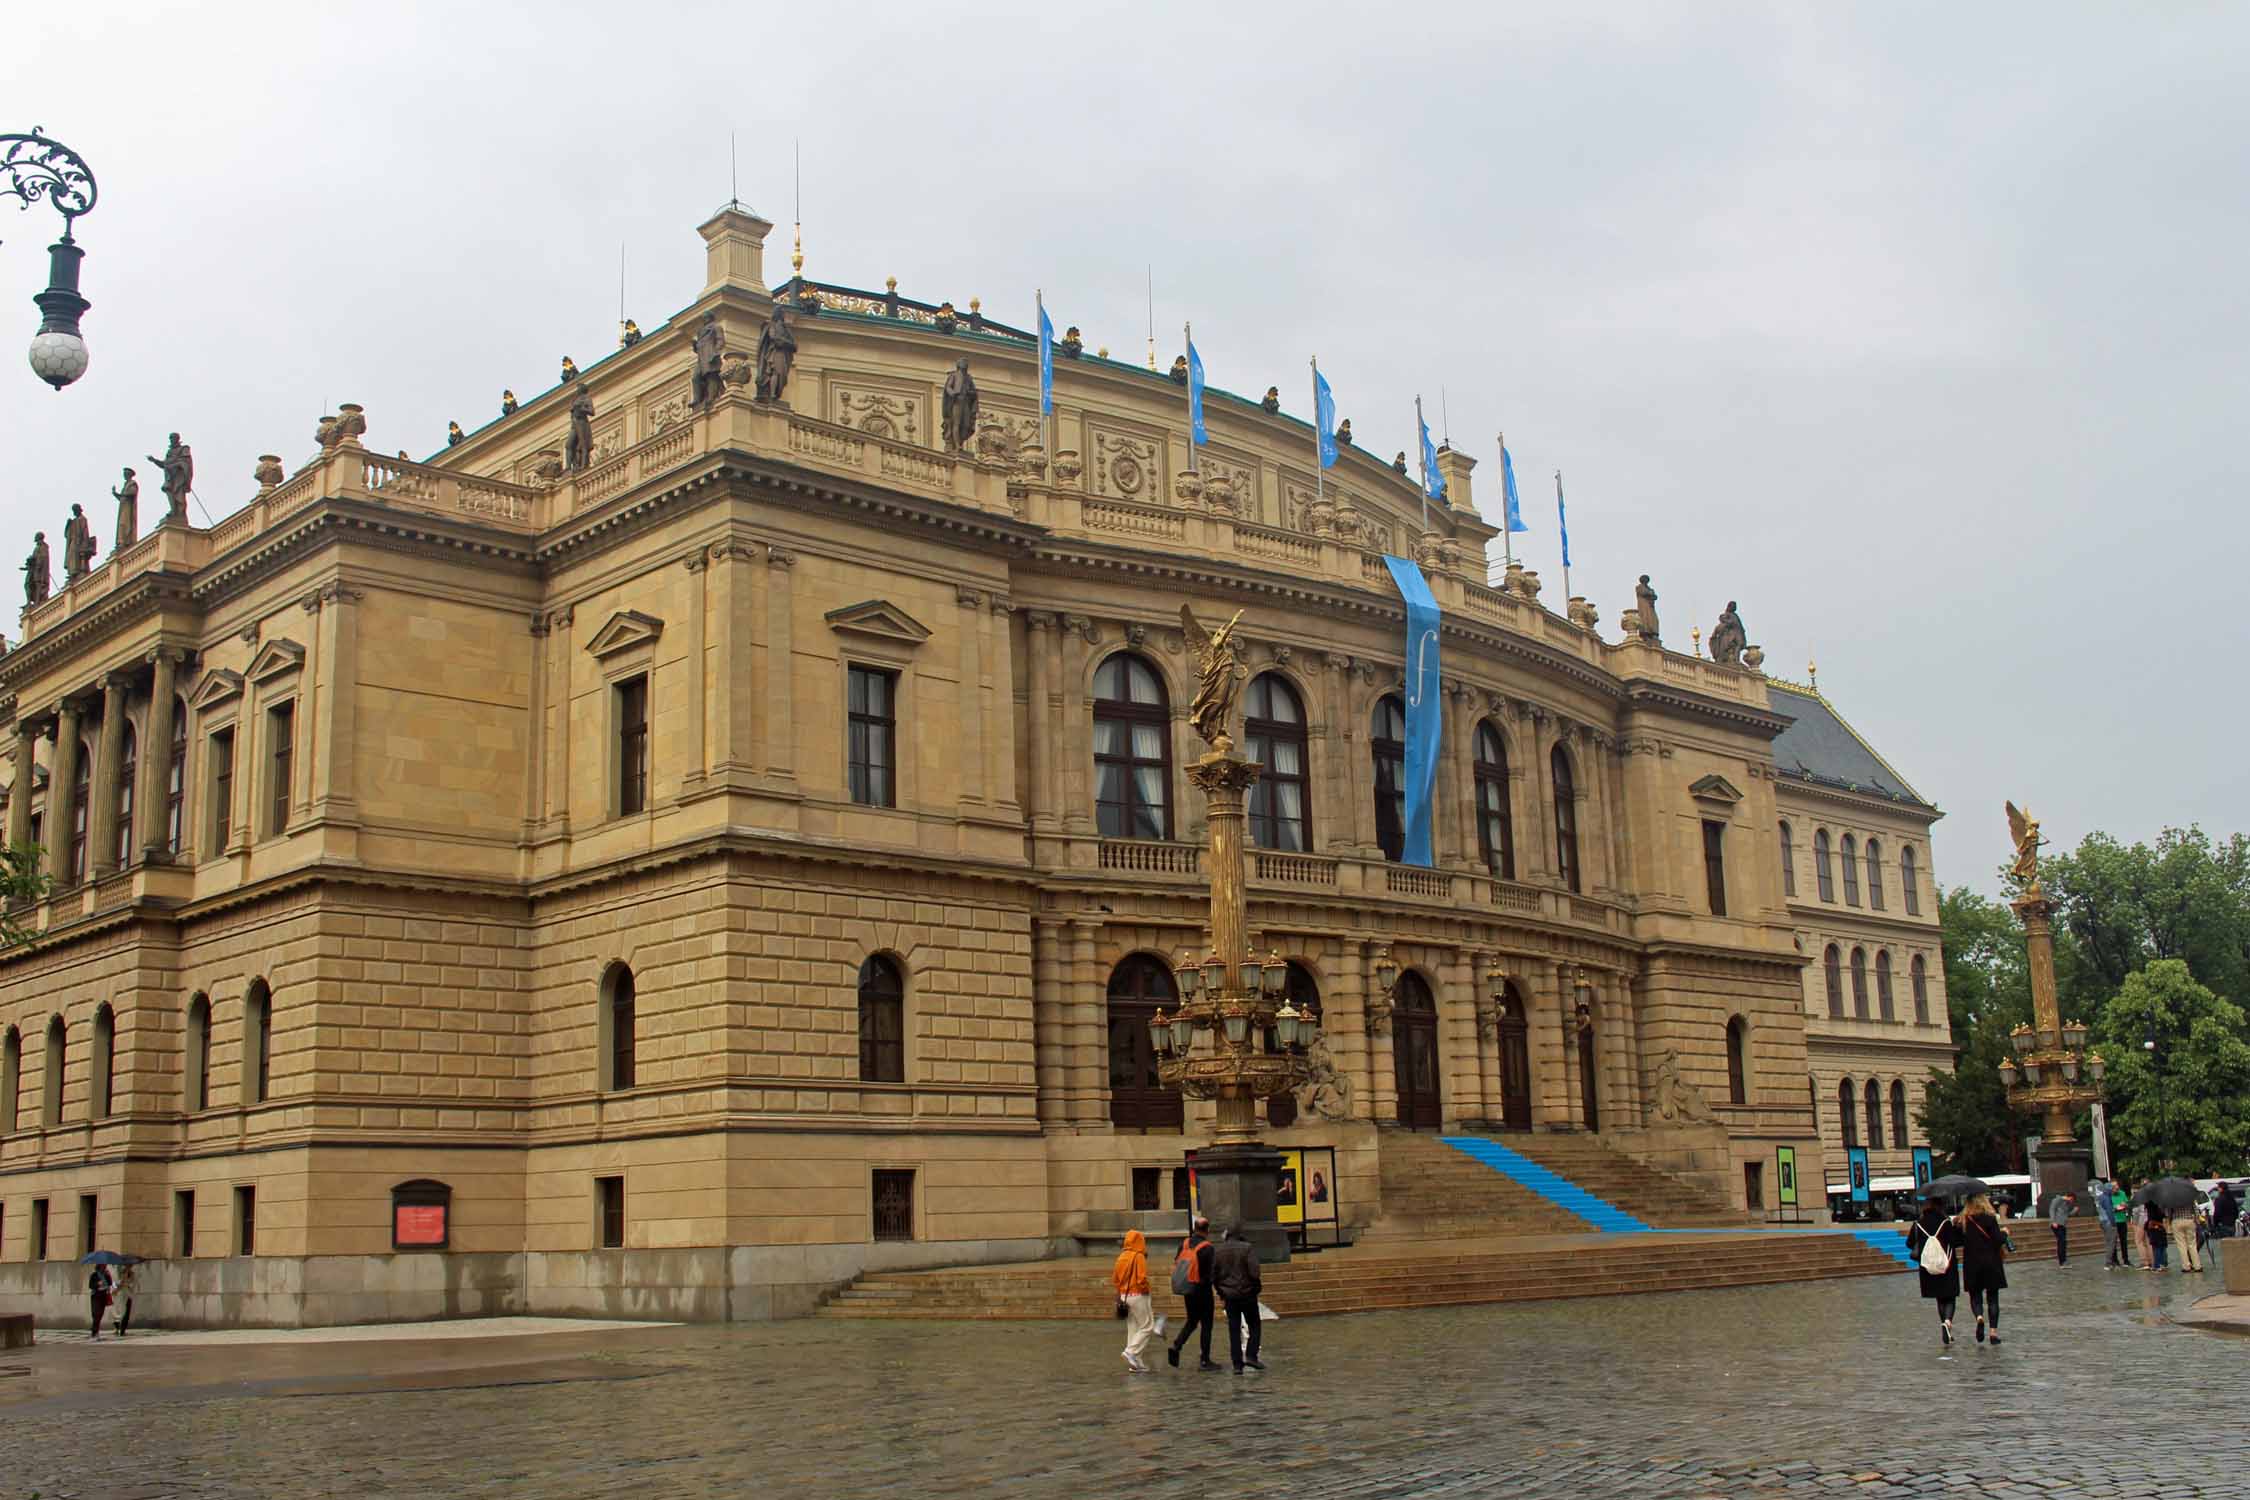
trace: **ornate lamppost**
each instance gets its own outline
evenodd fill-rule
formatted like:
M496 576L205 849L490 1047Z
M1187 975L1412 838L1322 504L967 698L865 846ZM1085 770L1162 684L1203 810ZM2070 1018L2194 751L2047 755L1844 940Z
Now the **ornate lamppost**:
M72 231L75 218L92 210L99 191L90 167L78 154L35 128L30 134L0 134L0 195L16 196L25 207L44 198L63 215L65 226L61 239L51 246L49 287L32 298L44 317L30 345L29 358L34 372L58 391L81 377L90 360L77 320L91 305L78 291L79 268L85 252L75 243Z
M2083 1199L2092 1153L2077 1143L2072 1121L2075 1112L2102 1099L2105 1065L2098 1053L2087 1052L2087 1029L2082 1023L2061 1021L2053 963L2051 918L2056 905L2045 896L2038 871L2039 824L2009 802L2006 807L2017 855L2009 873L2020 894L2011 904L2025 927L2034 1009L2034 1023L2015 1028L2010 1038L2014 1059L2003 1059L1997 1069L2012 1108L2043 1119L2037 1169L2042 1202L2059 1192Z
M1162 1081L1190 1097L1217 1101L1215 1142L1194 1154L1199 1202L1215 1223L1240 1222L1264 1261L1287 1260L1289 1240L1276 1215L1282 1156L1257 1140L1258 1100L1302 1087L1312 1077L1309 1062L1294 1046L1313 1041L1318 1022L1286 1001L1287 965L1275 950L1262 962L1253 955L1246 931L1245 799L1262 768L1234 754L1228 733L1240 672L1233 634L1240 612L1216 633L1206 633L1183 605L1184 632L1200 658L1200 682L1189 720L1210 748L1186 773L1207 797L1210 952L1199 961L1185 954L1176 972L1182 999L1169 1018L1160 1011L1150 1024ZM1281 1047L1272 1054L1263 1049L1268 1027Z

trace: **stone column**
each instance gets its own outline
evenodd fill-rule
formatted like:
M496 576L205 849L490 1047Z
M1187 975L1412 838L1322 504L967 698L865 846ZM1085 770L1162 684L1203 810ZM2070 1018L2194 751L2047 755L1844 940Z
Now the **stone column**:
M991 595L987 610L979 617L980 655L983 673L979 702L989 724L997 727L986 733L984 740L987 767L985 782L988 800L995 807L1020 810L1020 793L1016 783L1016 755L1013 728L1013 639L1008 624L1013 608L1004 595Z
M1592 729L1581 729L1578 735L1582 779L1585 784L1586 835L1581 839L1582 857L1587 863L1585 884L1589 892L1615 892L1620 884L1611 856L1612 852L1607 737Z
M1058 803L1061 826L1070 833L1092 834L1097 827L1093 815L1091 713L1088 695L1089 671L1089 638L1093 633L1092 621L1083 615L1062 616L1063 637L1061 643L1061 710L1055 739L1060 753ZM1176 783L1170 794L1177 798L1180 789Z
M768 689L762 700L767 723L766 774L785 782L794 781L793 763L796 740L793 726L794 680L794 645L791 571L796 555L770 544L767 551L769 596Z
M1481 1105L1481 1118L1488 1128L1498 1128L1503 1112L1499 1073L1498 1004L1490 992L1496 987L1489 976L1490 969L1496 966L1496 960L1486 959L1481 965L1474 955L1468 960L1476 1020L1474 1032L1477 1048L1477 1075Z
M1528 829L1524 821L1517 824L1517 849L1520 875L1550 883L1559 880L1559 860L1553 814L1554 807L1551 756L1547 733L1548 718L1543 710L1524 705L1518 713L1528 756L1526 771L1532 804ZM1535 862L1526 862L1526 853L1535 856ZM1571 1004L1566 992L1565 1012Z
M1066 1025L1071 1061L1070 1116L1080 1128L1098 1128L1108 1123L1109 1111L1106 988L1097 974L1095 939L1101 925L1097 919L1076 917L1070 919L1069 965L1064 981Z
M97 880L119 869L118 848L119 788L123 773L123 744L127 725L126 706L130 677L123 672L110 672L103 676L103 728L96 748L97 762L90 789L89 846L89 870Z
M177 730L174 713L178 670L185 656L181 649L159 646L143 658L152 665L152 686L139 762L140 783L135 797L142 831L139 854L144 863L165 863L173 857L168 834L172 745ZM189 843L187 769L182 764L182 849Z
M1067 1042L1060 973L1061 963L1062 921L1041 915L1033 922L1034 1040L1037 1087L1036 1110L1043 1127L1051 1129L1069 1123Z
M549 697L550 728L547 740L549 769L547 818L554 832L568 831L573 791L571 783L572 673L572 631L575 609L566 606L550 613L548 654L551 660L552 686Z
M710 586L715 596L719 646L712 673L712 693L708 729L712 742L705 758L715 774L730 781L756 773L759 762L755 742L757 705L756 590L755 548L745 541L727 540L710 546Z
M956 590L959 609L956 660L957 695L961 736L958 748L956 794L961 807L981 807L986 801L986 787L984 742L988 726L982 700L982 624L985 614L983 593L962 586Z
M1453 868L1462 862L1463 834L1462 802L1456 773L1460 748L1459 701L1462 690L1458 683L1441 683L1439 704L1440 742L1433 774L1432 803L1432 857L1437 869Z
M1370 1092L1368 1118L1377 1122L1398 1120L1393 1022L1395 1003L1392 996L1382 991L1375 976L1373 951L1363 945L1363 961L1366 966L1366 1022L1369 1045Z
M1320 709L1324 722L1319 731L1321 803L1316 813L1322 824L1314 832L1313 847L1332 854L1348 852L1354 845L1347 761L1346 722L1348 711L1349 657L1331 652L1321 657Z
M1584 1117L1579 1062L1576 1010L1577 1000L1575 965L1567 961L1558 961L1556 965L1556 982L1559 1001L1559 1033L1561 1040L1562 1065L1559 1074L1563 1087L1562 1100L1562 1121L1573 1129L1584 1129Z
M683 771L683 792L698 791L709 774L713 763L708 726L712 673L708 645L708 615L711 605L711 580L708 555L701 543L681 562L690 576L690 594L687 687L687 735L692 755Z
M38 721L32 716L19 717L15 724L14 773L8 811L7 837L10 848L19 848L28 843L35 774Z
M59 889L72 883L68 860L74 814L72 803L78 759L81 752L81 709L76 702L65 698L58 708L55 750L51 760L46 824L47 868Z
M530 662L529 725L530 739L525 790L525 825L527 836L535 835L544 815L547 793L547 742L550 732L548 717L548 639L550 632L544 612L534 611L529 618L529 632L531 639Z
M1051 830L1055 827L1053 716L1055 664L1055 617L1051 612L1033 610L1025 612L1029 658L1026 726L1029 743L1030 779L1026 800L1034 829Z
M1441 1090L1444 1111L1456 1122L1485 1120L1485 1115L1478 1013L1480 1009L1473 956L1466 949L1454 948L1439 962L1440 991L1439 995Z
M356 789L358 734L360 631L357 607L364 597L361 592L339 584L323 589L320 596L318 658L324 680L319 718L300 713L299 742L314 746L312 774L298 776L297 798L300 817L347 824L357 823Z

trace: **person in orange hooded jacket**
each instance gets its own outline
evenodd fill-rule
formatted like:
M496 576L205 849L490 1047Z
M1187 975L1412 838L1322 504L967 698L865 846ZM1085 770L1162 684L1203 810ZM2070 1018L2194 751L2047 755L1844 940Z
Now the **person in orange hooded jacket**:
M1140 1230L1130 1230L1125 1234L1124 1247L1113 1266L1112 1279L1117 1294L1126 1311L1126 1340L1122 1358L1132 1371L1145 1372L1150 1368L1141 1357L1141 1351L1157 1331L1150 1291L1145 1237Z

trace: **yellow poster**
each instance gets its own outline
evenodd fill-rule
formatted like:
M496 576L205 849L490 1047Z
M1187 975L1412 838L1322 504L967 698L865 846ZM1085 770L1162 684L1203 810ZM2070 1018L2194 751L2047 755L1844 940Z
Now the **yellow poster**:
M1302 1226L1305 1216L1303 1190L1303 1151L1286 1149L1282 1152L1283 1160L1277 1197L1277 1221L1286 1226Z

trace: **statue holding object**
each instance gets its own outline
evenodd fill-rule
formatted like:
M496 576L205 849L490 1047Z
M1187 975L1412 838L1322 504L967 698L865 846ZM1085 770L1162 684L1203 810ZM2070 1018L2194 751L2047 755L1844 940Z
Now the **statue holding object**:
M970 371L968 358L964 356L957 360L942 386L941 422L948 451L965 452L976 431L980 396Z
M96 549L96 543L81 505L74 503L64 529L64 562L66 586L77 581L89 572Z
M24 564L26 609L42 604L50 598L51 582L51 560L49 546L43 532L35 532L35 545Z
M126 466L123 470L121 486L111 491L113 498L118 502L117 519L113 550L121 550L132 545L137 539L137 504L139 488L134 469Z
M715 313L707 312L694 337L690 406L700 408L717 396L725 388L721 373L725 348L724 330L718 324Z
M1730 600L1710 636L1710 653L1712 661L1727 665L1739 665L1747 642L1746 633L1738 614L1736 601Z
M594 445L591 427L594 410L590 392L581 386L569 408L569 428L565 444L564 458L566 470L576 472L590 465Z
M1239 652L1233 636L1243 613L1239 610L1216 633L1205 631L1187 604L1182 603L1180 612L1185 638L1198 663L1198 684L1188 720L1205 743L1222 756L1231 752L1234 743L1226 731L1233 718L1240 677Z
M158 465L162 473L161 488L167 499L167 514L161 524L168 525L188 523L187 496L192 486L193 462L190 447L181 442L179 433L173 432L166 453L162 458L149 455L149 461Z
M783 399L797 349L796 338L788 323L786 304L776 301L766 327L760 336L756 361L757 370L755 400L777 403Z

